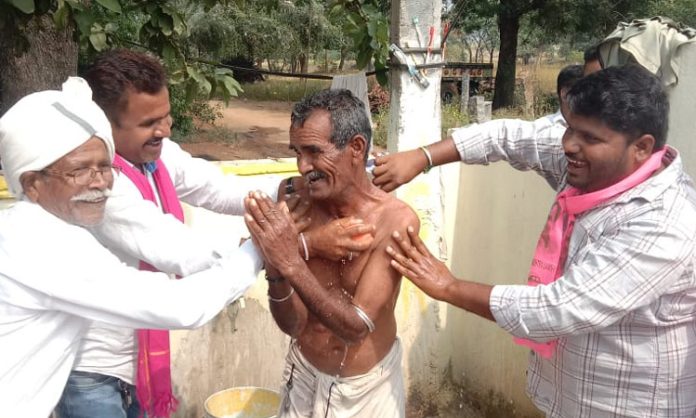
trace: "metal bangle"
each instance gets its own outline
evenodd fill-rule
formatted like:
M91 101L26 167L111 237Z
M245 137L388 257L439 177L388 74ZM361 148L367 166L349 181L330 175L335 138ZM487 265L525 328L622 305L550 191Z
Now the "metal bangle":
M301 241L304 252L304 257L305 261L308 261L309 259L308 247L306 241L305 237L303 233L301 233L300 232L299 237Z
M294 293L295 293L295 289L292 287L291 286L291 290L288 295L282 298L273 298L272 296L268 295L268 297L269 301L279 303L284 302L291 298Z
M426 157L428 162L426 167L423 171L423 173L428 173L433 166L433 161L432 156L430 152L426 146L420 146L419 148L423 151Z
M375 326L371 319L369 317L361 308L354 304L352 304L352 305L360 319L363 321L367 328L370 333L374 332L375 330Z

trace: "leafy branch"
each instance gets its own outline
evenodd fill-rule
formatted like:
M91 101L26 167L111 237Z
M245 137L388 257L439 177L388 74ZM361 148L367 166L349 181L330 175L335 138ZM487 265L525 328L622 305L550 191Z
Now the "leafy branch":
M74 22L81 47L91 54L112 48L127 45L134 45L151 51L162 58L169 71L171 85L184 85L187 102L202 97L208 98L218 95L226 101L235 96L242 90L240 85L232 76L232 71L226 68L217 68L209 63L187 57L184 51L184 43L189 34L184 14L165 0L144 1L134 0L0 0L0 9L14 13L16 19L28 19L35 15L47 13L51 15L54 23L59 28L65 28ZM190 0L192 5L205 11L220 3L226 4L227 0ZM132 26L135 22L136 27L134 31L135 37L123 36L124 30L120 24Z

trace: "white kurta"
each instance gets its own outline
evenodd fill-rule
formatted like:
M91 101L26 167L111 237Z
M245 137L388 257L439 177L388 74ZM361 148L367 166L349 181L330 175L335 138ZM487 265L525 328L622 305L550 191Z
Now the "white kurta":
M229 303L240 296L253 282L261 266L260 258L250 242L232 255L217 260L213 267L179 280L170 280L166 274L139 271L125 265L106 249L85 229L66 223L33 203L22 201L0 213L0 417L48 417L59 399L78 350L81 338L92 319L130 328L194 328L207 322Z
M233 238L225 248L215 248L207 237L182 224L171 215L163 215L162 211L151 202L144 200L139 190L125 175L120 175L115 182L112 197L108 200L104 222L92 231L99 241L130 266L137 267L141 259L165 272L184 276L208 267L221 255L237 252L238 240ZM165 138L161 158L167 167L180 200L189 204L225 214L240 215L244 214L243 199L249 191L259 189L274 197L277 193L278 179L245 178L240 176L224 175L218 167L204 160L192 157L175 143ZM95 322L83 339L83 347L78 354L74 370L114 376L130 383L135 384L137 345L134 329ZM244 283L250 279L241 271L230 278ZM128 291L137 293L139 286L123 286Z

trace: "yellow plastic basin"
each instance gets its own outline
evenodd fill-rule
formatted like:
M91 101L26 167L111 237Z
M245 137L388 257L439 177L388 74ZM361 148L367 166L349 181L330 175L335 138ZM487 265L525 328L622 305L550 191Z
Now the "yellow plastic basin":
M278 392L267 389L255 387L236 387L220 391L210 396L205 402L204 406L206 418L272 418L276 416L280 403L280 396Z

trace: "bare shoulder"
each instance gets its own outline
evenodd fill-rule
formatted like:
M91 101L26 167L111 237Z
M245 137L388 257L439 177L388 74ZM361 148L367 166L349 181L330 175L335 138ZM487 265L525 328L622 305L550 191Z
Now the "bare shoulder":
M420 221L415 211L405 202L391 195L385 193L386 197L382 206L382 215L378 229L386 230L388 235L395 231L399 231L405 233L407 227L412 226L418 233L420 226Z
M418 216L411 206L405 202L391 195L388 195L389 197L386 203L385 211L390 222L393 226L399 225L405 228L407 226L419 227L420 223Z

